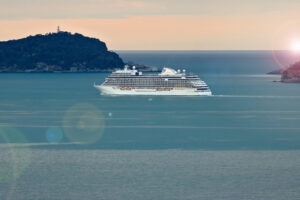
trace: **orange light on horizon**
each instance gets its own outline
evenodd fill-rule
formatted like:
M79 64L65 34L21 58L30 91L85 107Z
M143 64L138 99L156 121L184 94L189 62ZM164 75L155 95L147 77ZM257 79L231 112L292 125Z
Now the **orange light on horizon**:
M291 45L291 50L296 53L300 53L300 40L294 40Z

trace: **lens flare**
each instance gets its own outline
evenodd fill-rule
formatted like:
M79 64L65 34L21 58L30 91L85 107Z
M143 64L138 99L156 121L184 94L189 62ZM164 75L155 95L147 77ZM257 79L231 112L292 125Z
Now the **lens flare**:
M300 41L298 40L296 40L292 42L291 47L292 51L298 53L300 53Z
M72 107L66 112L63 123L64 132L67 137L71 142L81 144L89 144L94 143L100 139L103 133L105 126L105 119L101 112L94 106L89 104L79 104Z
M14 192L15 186L18 179L25 171L28 167L31 161L31 149L27 146L18 146L21 144L27 143L27 141L23 134L20 133L17 129L9 127L0 127L0 149L1 153L0 160L0 183L1 187L6 188L7 193L0 193L0 199L9 199Z
M297 58L300 54L300 25L299 20L295 19L291 19L284 22L285 23L278 24L277 28L273 30L271 35L270 36L272 48L272 55L273 59L278 66L282 69L286 69L289 65L293 64L294 60L299 60L299 58Z
M14 128L6 127L0 127L0 144L5 146L6 144L5 149L9 149L10 153L11 161L7 160L6 161L8 162L1 162L0 173L0 182L5 182L15 180L21 175L28 166L30 164L31 158L31 152L29 148L27 147L22 147L22 148L17 146L18 143L25 143L27 142L25 138L19 131Z
M58 143L62 140L63 136L63 132L60 128L56 127L53 127L49 128L46 132L46 138L48 142L53 143Z

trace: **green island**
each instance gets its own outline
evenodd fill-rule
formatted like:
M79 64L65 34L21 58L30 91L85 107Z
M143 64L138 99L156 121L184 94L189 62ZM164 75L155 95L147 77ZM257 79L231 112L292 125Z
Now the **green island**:
M137 65L137 68L143 71L157 71L157 68L136 64L133 62L124 63L123 61L117 53L108 50L106 44L98 39L84 36L78 33L73 34L69 32L60 31L56 33L49 33L44 35L40 34L16 40L0 42L0 72L110 72L118 68L123 68L124 64L128 64L130 66Z
M283 70L281 76L281 82L300 82L300 62L297 62L295 63L289 67Z
M281 75L281 77L280 82L293 83L300 83L300 62L296 62L288 67L284 67L280 69L272 71L267 74L276 75ZM275 82L277 82L276 80Z

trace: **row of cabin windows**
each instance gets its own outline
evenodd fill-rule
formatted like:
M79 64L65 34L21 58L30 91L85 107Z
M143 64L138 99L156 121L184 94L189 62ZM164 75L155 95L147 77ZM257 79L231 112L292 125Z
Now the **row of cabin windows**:
M112 85L129 86L133 86L131 87L138 86L143 86L170 87L192 87L192 84L189 82L185 80L171 80L167 81L159 79L155 80L148 80L142 79L138 80L128 79L108 79L106 82L107 85Z

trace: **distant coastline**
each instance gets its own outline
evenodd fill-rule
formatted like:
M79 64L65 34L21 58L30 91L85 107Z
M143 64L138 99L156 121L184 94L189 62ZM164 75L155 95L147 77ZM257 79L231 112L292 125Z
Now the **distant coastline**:
M300 62L297 62L295 63L283 71L281 77L281 82L292 83L300 83Z
M73 34L66 32L59 31L56 33L51 33L43 35L39 34L34 36L30 36L22 39L0 42L0 73L81 73L83 72L92 73L111 72L122 67L126 64L132 67L134 64L139 71L149 72L156 72L160 70L158 68L139 64L132 62L124 63L118 54L108 50L106 44L98 39L94 38L90 38L77 33Z
M88 69L84 69L80 71L76 69L64 70L57 71L53 70L52 71L52 66L44 66L46 67L46 68L35 68L27 70L6 70L8 69L2 70L0 68L0 73L110 73L116 70L117 69L121 69L124 67L116 68L98 69L92 70ZM123 64L128 66L131 67L135 66L136 68L137 69L142 72L161 72L161 68L160 70L159 68L141 64L138 64L131 61ZM47 67L48 67L50 68L48 69L47 69Z
M297 62L295 63L289 67L285 67L281 69L275 70L268 73L266 74L269 74L273 75L273 74L277 75L281 75L281 77L280 81L276 81L276 82L293 83L300 83L300 62Z
M269 72L266 74L275 75L281 75L286 68L284 69L280 69Z

